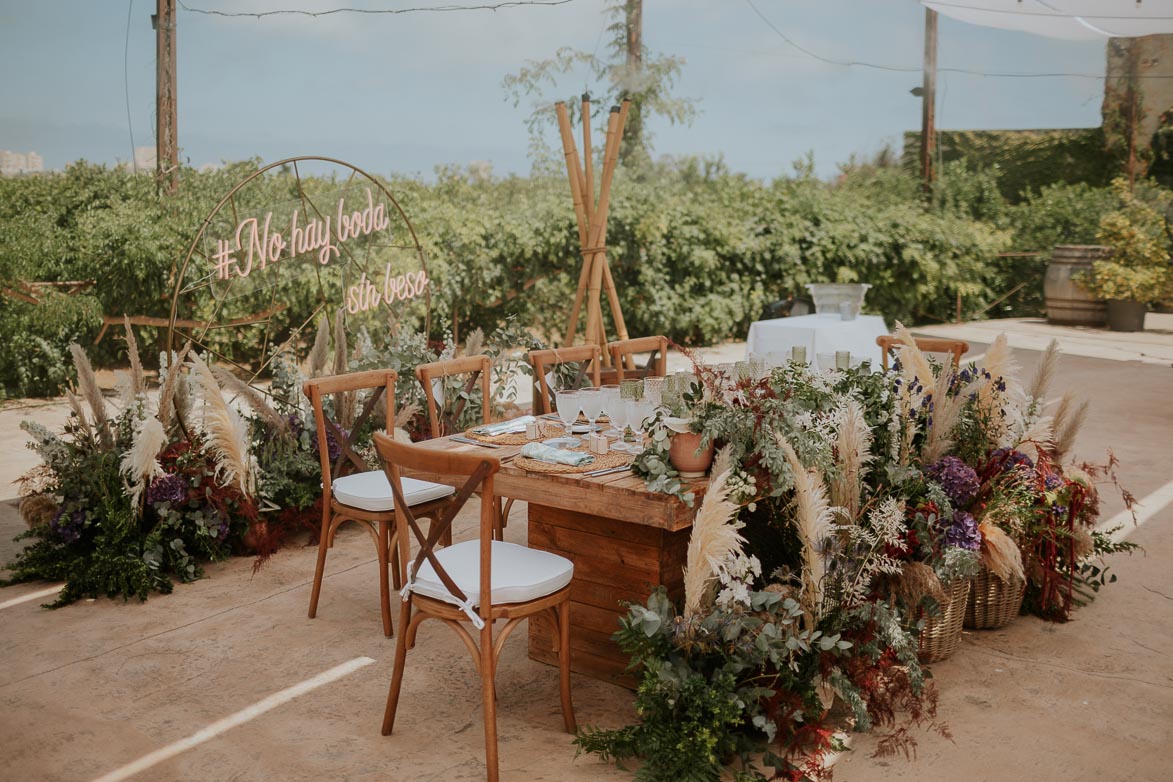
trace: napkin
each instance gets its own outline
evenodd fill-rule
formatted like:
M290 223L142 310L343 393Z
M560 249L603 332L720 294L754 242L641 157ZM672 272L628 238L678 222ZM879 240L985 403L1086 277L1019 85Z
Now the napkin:
M549 463L565 464L572 466L580 466L594 462L595 457L589 453L560 449L534 442L526 444L520 451L521 456Z
M485 436L497 436L505 434L525 432L527 423L536 420L532 415L527 415L505 421L479 426L472 429L473 433Z

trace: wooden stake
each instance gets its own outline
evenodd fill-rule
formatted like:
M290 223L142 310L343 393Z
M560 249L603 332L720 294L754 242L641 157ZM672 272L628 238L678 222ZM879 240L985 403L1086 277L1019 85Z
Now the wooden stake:
M564 103L560 102L555 105L563 144L566 163L578 229L580 245L584 250L588 245L589 223L583 202L581 183L578 176L579 172L578 156L570 126L568 113ZM578 319L590 274L590 258L584 255L574 302L569 318L565 338L565 345L573 345Z
M583 195L586 205L586 211L589 225L593 218L595 204L593 162L593 150L591 142L591 113L590 98L588 93L583 93L581 107L583 126L583 163L585 175L582 181L583 185Z

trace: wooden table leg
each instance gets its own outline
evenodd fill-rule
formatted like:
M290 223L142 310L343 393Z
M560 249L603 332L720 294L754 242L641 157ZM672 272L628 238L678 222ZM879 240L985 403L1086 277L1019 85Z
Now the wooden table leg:
M679 604L683 594L683 572L690 530L673 531L530 503L528 507L528 545L564 556L574 562L575 570L571 586L571 667L574 672L634 689L638 682L625 670L630 660L611 639L627 609L621 602L643 602L657 585L667 586L671 598ZM529 619L529 657L551 665L559 663L554 647L556 627L542 617Z

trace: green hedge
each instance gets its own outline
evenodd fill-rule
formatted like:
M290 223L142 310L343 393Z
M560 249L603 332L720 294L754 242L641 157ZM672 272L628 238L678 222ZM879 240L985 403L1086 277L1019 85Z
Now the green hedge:
M961 131L938 131L938 154L941 162L964 161L973 171L985 171L996 167L1001 170L1000 189L1006 199L1016 201L1029 191L1057 183L1084 183L1099 187L1106 186L1119 170L1116 159L1106 151L1103 130L1099 127L1084 129ZM919 173L920 132L905 132L903 164L910 175Z
M1101 191L1085 185L1057 185L1028 193L1016 206L1002 198L998 171L972 172L960 163L945 169L935 203L923 205L915 179L894 168L848 172L834 185L806 177L763 182L686 160L616 174L607 240L611 262L631 335L663 333L682 343L700 344L743 336L767 303L802 291L808 281L869 281L868 310L910 323L952 319L959 291L967 317L979 313L1021 279L1022 267L997 256L1006 250L1046 249L1058 239L1085 242L1106 202ZM72 339L92 340L102 314L168 315L172 269L211 206L257 164L245 161L211 173L184 169L179 197L157 200L149 177L83 164L45 176L0 179L0 282L99 278L101 285L45 318L43 309L0 297L0 329L25 335L25 342L0 344L0 379L8 394L53 394L67 376L66 362L54 359ZM489 330L512 316L550 341L562 337L581 261L568 187L563 176L486 178L447 168L431 182L394 177L387 182L409 215L427 251L433 287L433 337L481 326ZM291 179L276 175L252 196L271 203L290 198ZM300 323L312 295L294 289L284 328ZM998 314L1037 314L1038 292L992 310ZM94 360L107 363L118 354L109 338ZM338 183L324 179L304 181L308 189L331 188Z

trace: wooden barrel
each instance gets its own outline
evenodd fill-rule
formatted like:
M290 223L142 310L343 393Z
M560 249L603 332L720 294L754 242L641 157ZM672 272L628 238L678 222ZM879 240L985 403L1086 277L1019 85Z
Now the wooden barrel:
M1054 248L1052 257L1045 274L1044 289L1047 320L1052 323L1067 325L1102 326L1106 324L1106 303L1093 298L1073 280L1073 275L1081 271L1090 270L1093 262L1106 256L1111 248L1102 246L1082 245L1059 245Z

